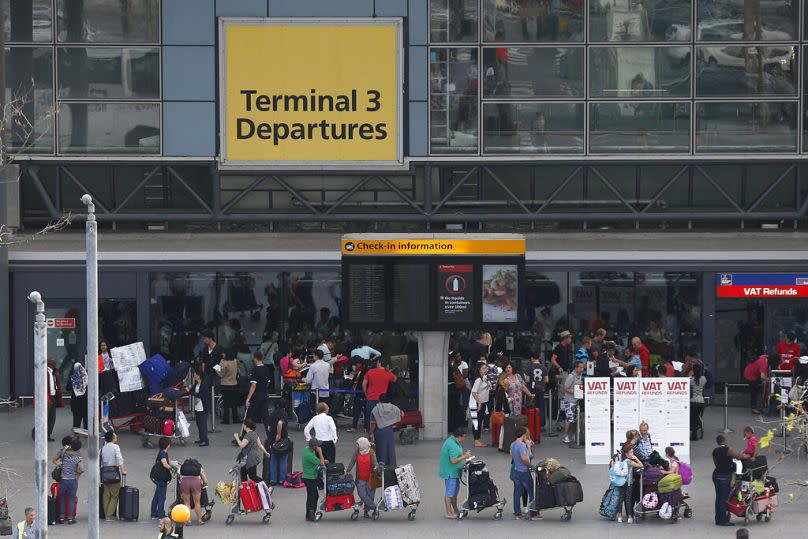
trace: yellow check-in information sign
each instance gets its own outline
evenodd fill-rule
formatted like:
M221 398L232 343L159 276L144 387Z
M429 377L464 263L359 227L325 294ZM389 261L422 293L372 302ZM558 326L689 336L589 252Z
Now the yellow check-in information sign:
M281 165L288 164L315 164L326 168L330 165L394 163L402 162L400 114L401 108L401 22L396 19L223 19L221 23L222 48L220 59L223 77L221 107L223 164Z

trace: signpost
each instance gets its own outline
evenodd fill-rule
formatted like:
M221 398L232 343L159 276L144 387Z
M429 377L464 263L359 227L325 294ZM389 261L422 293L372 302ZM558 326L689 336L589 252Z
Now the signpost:
M614 409L613 418L613 445L612 454L619 452L625 440L625 432L632 429L637 429L640 421L639 396L639 378L615 378L613 382L614 386L613 405Z

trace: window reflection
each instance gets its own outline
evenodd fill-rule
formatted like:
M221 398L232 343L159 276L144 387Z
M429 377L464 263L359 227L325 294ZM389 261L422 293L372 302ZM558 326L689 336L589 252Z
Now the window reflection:
M584 38L584 25L583 16L584 2L580 0L483 0L483 41L488 43L495 42L524 42L533 41L582 42Z
M796 96L798 86L796 52L796 46L780 45L751 47L734 46L712 47L703 46L697 48L699 70L696 76L696 88L698 96L729 95L747 96L768 95L787 95Z
M439 43L450 42L462 42L477 41L479 16L478 9L478 0L430 0L430 30L431 42Z
M717 102L715 103L698 103L696 109L697 113L696 122L697 129L696 146L697 151L710 153L777 152L796 151L796 128L797 110L796 103L782 102Z
M765 41L794 40L798 39L797 19L799 7L799 0L763 0L751 1L729 0L700 0L698 4L697 19L698 23L696 41Z
M490 154L517 153L541 154L546 153L583 153L584 112L582 103L485 103L484 108L484 152Z
M88 153L131 154L157 154L160 150L160 106L156 104L106 103L61 103L58 113L59 137L58 151L63 154L72 153L79 154Z
M590 150L594 153L684 153L689 151L690 143L690 103L681 103L614 102L590 104Z
M129 0L118 2L112 2L108 0L57 0L58 42L99 43L158 43L160 36L160 0Z
M52 75L53 64L52 49L48 47L5 47L5 83L4 94L6 103L16 101L22 105L22 113L27 121L9 121L10 136L7 143L11 149L32 152L53 152L53 125L54 115Z
M483 51L483 65L484 69L483 90L484 97L574 97L583 95L584 48L577 48L485 47Z
M634 47L593 47L590 51L590 96L595 97L622 97L643 98L686 97L690 95L690 62L689 47Z
M589 0L590 16L590 40L595 41L687 41L690 39L691 0Z
M29 0L28 2L16 0L0 0L3 16L3 30L5 41L20 42L52 42L52 9L51 0Z
M430 91L431 147L433 151L444 153L476 153L478 136L478 90L479 82L477 56L477 48L433 48L430 53Z
M145 98L158 99L160 95L159 60L158 48L58 48L59 74L59 96L66 97L103 99L110 98Z

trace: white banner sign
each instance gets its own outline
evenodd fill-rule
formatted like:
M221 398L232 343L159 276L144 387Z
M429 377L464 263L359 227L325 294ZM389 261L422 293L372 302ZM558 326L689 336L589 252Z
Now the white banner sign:
M667 411L668 407L666 390L662 378L644 378L640 380L640 421L648 422L653 449L658 451L663 456L666 445L663 439L664 433L668 420Z
M115 348L110 350L115 370L120 371L128 370L132 368L136 368L147 359L142 341Z
M585 421L585 454L586 464L606 464L610 461L611 439L610 419L611 415L611 400L610 377L597 377L595 378L585 378L584 383Z
M664 378L663 391L665 396L666 418L664 428L656 437L663 444L659 454L664 454L664 448L669 446L675 450L676 456L685 462L690 462L690 378Z
M128 368L124 370L118 369L117 371L119 383L120 392L129 392L142 390L144 388L141 371L136 367L132 368Z
M625 435L628 430L637 429L640 421L639 404L639 378L615 378L613 382L614 387L613 406L613 430L614 434L613 439L612 454L619 452L626 438Z

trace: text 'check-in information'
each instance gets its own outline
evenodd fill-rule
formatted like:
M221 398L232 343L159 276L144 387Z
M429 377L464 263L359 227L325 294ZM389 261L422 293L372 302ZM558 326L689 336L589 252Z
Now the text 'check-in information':
M220 57L222 77L222 165L295 165L315 164L321 167L394 165L403 163L401 143L401 21L397 19L225 19L221 22L223 50Z
M438 321L443 322L472 322L474 317L473 304L475 295L474 290L474 266L470 264L442 264L437 266L438 313Z

